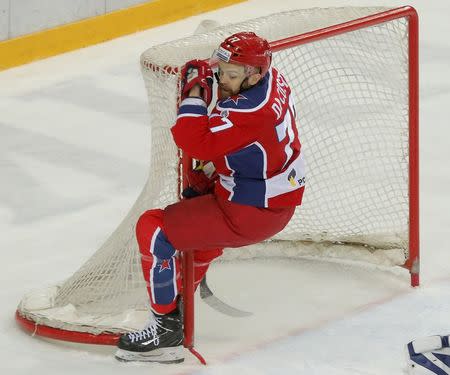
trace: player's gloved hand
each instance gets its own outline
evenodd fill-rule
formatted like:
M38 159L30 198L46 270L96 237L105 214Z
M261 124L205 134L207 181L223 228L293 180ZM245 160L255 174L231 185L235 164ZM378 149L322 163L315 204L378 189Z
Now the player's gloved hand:
M212 95L213 75L212 71L208 63L204 61L200 60L191 60L186 63L183 67L181 71L181 98L183 99L189 96L189 92L195 85L199 85L201 89L201 97L206 103L208 107L212 99Z
M218 177L217 172L207 173L203 169L203 165L201 162L200 167L191 170L187 172L187 176L188 188L184 189L182 193L183 197L189 199L198 196L207 194L213 192L215 184L215 181Z

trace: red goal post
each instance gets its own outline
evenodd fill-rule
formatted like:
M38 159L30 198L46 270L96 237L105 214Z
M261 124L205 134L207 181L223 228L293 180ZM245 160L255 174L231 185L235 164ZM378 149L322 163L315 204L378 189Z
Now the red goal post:
M295 46L312 42L320 39L327 38L355 30L402 18L408 18L408 65L409 109L408 113L409 119L409 237L409 256L404 265L411 273L411 287L419 286L419 237L419 120L419 70L418 15L415 9L410 6L405 6L363 18L337 25L321 29L305 34L287 38L271 43L271 48L275 52Z
M234 32L250 29L272 41L274 61L300 96L298 105L300 134L309 166L305 202L291 226L264 246L276 246L276 253L288 256L327 254L320 244L335 245L338 249L331 256L341 255L340 249L350 250L351 258L360 253L377 256L387 253L394 262L410 271L412 287L419 285L419 208L418 87L418 19L416 11L410 7L394 8L336 8L293 11L222 27L207 33L155 47L144 53L141 59L142 70L148 90L152 131L152 144L149 180L131 211L117 229L92 258L62 284L25 295L17 310L16 319L23 328L37 335L69 341L96 344L115 344L120 333L140 326L148 304L134 233L136 220L145 209L164 206L180 198L180 165L186 168L192 163L185 159L179 164L179 157L171 139L169 129L176 117L180 65L192 58L207 58L222 39ZM194 308L192 271L185 273L185 345L192 349L194 342ZM346 190L336 189L341 175L346 175ZM192 258L187 254L184 259L185 270L192 270ZM232 252L254 256L251 248ZM137 319L135 325L130 325L130 316ZM281 27L287 28L281 32L273 31ZM349 161L338 165L335 160ZM344 204L341 210L336 204Z

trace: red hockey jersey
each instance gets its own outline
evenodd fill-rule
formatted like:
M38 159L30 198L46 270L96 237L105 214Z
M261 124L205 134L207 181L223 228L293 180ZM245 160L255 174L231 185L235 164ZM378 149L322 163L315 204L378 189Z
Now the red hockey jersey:
M220 178L215 188L216 194L233 202L259 207L283 207L301 204L305 183L305 170L298 133L295 121L296 111L290 88L282 75L273 67L258 84L234 96L218 101L208 117L206 103L200 98L189 97L183 100L179 108L176 124L171 128L174 141L178 147L195 159L212 161Z

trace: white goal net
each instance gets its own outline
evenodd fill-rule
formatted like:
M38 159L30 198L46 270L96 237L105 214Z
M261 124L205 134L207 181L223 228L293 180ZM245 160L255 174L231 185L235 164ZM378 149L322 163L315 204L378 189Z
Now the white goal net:
M408 258L409 210L409 127L408 17L399 18L368 26L363 23L350 31L288 46L274 53L273 64L286 76L295 96L299 132L307 165L307 182L303 203L286 229L266 244L227 251L223 259L236 259L257 256L327 256L374 262L385 265L403 265ZM192 58L206 59L224 38L238 31L253 31L272 42L384 12L387 8L315 8L281 13L232 25L223 26L208 32L154 47L144 52L141 57L142 73L147 87L151 118L151 153L148 181L129 214L105 243L76 273L60 285L26 295L17 309L20 315L34 322L59 329L93 333L116 332L139 327L135 322L147 314L147 293L141 271L140 257L134 232L137 219L146 209L163 207L178 200L178 151L171 138L170 128L175 122L178 99L179 67Z

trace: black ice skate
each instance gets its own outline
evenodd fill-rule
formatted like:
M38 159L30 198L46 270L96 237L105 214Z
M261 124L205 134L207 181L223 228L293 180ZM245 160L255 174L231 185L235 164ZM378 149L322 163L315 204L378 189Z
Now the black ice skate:
M115 355L116 359L123 361L140 361L166 363L178 363L184 361L183 346L183 328L181 316L177 308L174 312L164 315L155 315L156 322L152 323L142 330L128 333L121 336L118 343L118 349Z

